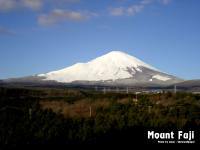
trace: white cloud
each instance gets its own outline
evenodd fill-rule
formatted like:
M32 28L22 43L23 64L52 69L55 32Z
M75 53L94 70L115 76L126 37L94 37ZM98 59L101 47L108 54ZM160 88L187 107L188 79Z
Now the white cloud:
M111 17L112 16L119 16L126 15L130 16L131 15L135 15L140 12L144 9L146 5L150 4L152 1L153 0L143 0L141 1L139 2L141 3L131 5L127 7L121 7L111 8L109 9Z
M47 26L50 25L57 24L57 23L69 20L74 21L80 21L85 20L91 17L97 15L95 14L90 12L82 11L72 11L60 9L55 9L48 14L43 14L38 17L38 23L41 25Z
M144 9L144 5L140 4L136 5L132 5L128 7L121 7L111 8L109 9L111 17L112 16L120 16L127 15L131 16L129 15L134 15L140 12Z
M113 16L121 16L125 15L129 16L133 16L141 12L148 6L151 4L158 2L164 5L168 5L172 0L140 0L139 2L125 7L121 6L121 7L110 8L109 11L110 15Z
M128 7L126 11L127 11L128 15L134 15L140 12L144 9L144 5L140 5L142 4L138 5L133 5L129 7Z
M49 5L48 4L55 6L60 5L64 6L63 5L70 3L77 3L81 1L79 0L0 0L0 11L10 11L16 9L25 8L33 10L37 10L41 8L45 5Z
M21 1L22 5L25 5L23 6L34 10L39 9L41 8L43 4L43 0L23 0Z
M97 16L97 14L92 13L88 11L78 11L59 9L55 9L60 7L61 6L69 6L64 4L74 3L78 3L82 0L0 0L0 12L5 10L5 12L17 9L24 9L36 10L40 9L44 12L50 8L49 13L40 14L38 17L38 23L41 25L50 25L69 20L74 21L80 21L85 20L93 16ZM172 0L141 0L132 4L133 5L126 6L128 5L122 5L123 4L127 2L129 0L117 0L122 2L119 3L123 6L113 7L108 9L110 15L113 16L125 16L123 15L129 16L133 16L141 12L152 3L159 3L165 5L169 4ZM47 7L50 5L52 7ZM46 7L44 6L49 5Z
M119 7L117 8L110 8L110 15L115 16L120 16L124 15L124 11L125 11L123 7Z
M0 0L0 10L3 11L8 11L19 8L28 8L33 10L40 9L42 6L44 2L44 0Z
M15 0L0 0L0 10L5 11L10 10L16 7L17 3Z

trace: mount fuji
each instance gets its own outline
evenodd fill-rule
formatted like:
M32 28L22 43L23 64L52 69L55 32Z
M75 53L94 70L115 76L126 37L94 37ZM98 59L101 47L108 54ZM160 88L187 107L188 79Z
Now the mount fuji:
M169 85L183 81L183 80L177 77L167 74L148 64L135 57L120 51L111 51L111 52L90 61L86 63L78 63L63 69L33 76L18 79L18 81L26 82L30 81L34 82L37 81L53 81L58 83L73 84L77 84L94 85L98 84L103 85L127 85L131 86L142 85Z
M45 74L40 74L36 76L41 77L43 77L45 81L46 80L53 80L59 82L65 83L80 82L90 82L92 83L97 82L101 83L100 82L112 84L113 83L128 84L150 83L165 84L169 84L177 82L181 81L180 80L179 78L172 76L162 72L148 64L147 64L133 56L132 56L120 51L112 51L102 56L92 60L86 63L78 63L69 67L57 71L53 71Z

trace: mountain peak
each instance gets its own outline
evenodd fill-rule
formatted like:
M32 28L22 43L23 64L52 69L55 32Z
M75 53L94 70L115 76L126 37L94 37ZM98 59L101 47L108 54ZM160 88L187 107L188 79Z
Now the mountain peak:
M159 71L159 70L145 63L141 60L124 52L120 51L112 51L108 53L95 59L94 59L88 63L103 63L105 64L106 62L106 65L110 65L111 67L116 66L121 67L119 68L124 68L131 67L138 68L140 66L152 69L153 70Z
M122 57L125 56L129 56L127 55L131 56L130 55L122 51L116 50L112 50L114 51L111 51L104 55L102 56L114 56L112 57L116 56L120 56Z
M148 80L146 81L151 81L155 78L159 80L163 80L163 82L165 78L166 81L170 79L166 73L166 76L162 76L162 72L161 74L159 74L159 70L145 63L139 59L135 57L125 53L121 51L112 51L102 56L96 58L86 63L78 63L69 67L65 68L61 70L50 72L46 74L41 74L37 76L43 77L47 80L55 80L59 82L63 82L67 83L75 81L105 81L110 80L114 81L118 79L128 79L130 78L134 80L138 80L135 78L142 78L142 80L146 79L148 75Z
M109 52L106 54L116 55L114 54L118 55L122 55L127 54L125 52L117 50L114 50Z

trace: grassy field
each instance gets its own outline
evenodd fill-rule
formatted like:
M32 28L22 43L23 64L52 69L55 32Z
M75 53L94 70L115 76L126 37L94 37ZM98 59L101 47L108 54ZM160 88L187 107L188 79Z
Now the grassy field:
M137 142L144 143L146 130L151 129L167 130L174 129L187 129L189 128L198 129L200 125L200 95L188 93L177 93L175 94L168 92L160 94L138 94L136 99L135 93L120 93L110 92L105 94L101 92L69 89L37 88L0 88L0 144L9 144L13 145L24 144L90 144L113 143L128 143Z

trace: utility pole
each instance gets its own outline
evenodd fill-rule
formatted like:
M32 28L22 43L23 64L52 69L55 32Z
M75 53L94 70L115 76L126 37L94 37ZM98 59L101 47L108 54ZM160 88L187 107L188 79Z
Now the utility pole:
M148 106L148 113L151 113L151 110L152 106Z
M138 98L137 94L140 94L138 93L140 92L135 92L135 99L133 98L134 105L135 103L137 106Z
M126 92L128 95L129 92L129 88L127 87Z
M31 121L32 117L32 110L33 109L29 108L29 118Z
M90 119L92 116L92 107L91 106L89 107L90 113Z
M134 93L136 94L136 101L138 101L137 96L138 92Z
M177 91L177 87L175 83L174 88L174 92L176 95Z
M106 94L106 88L104 86L103 93Z

